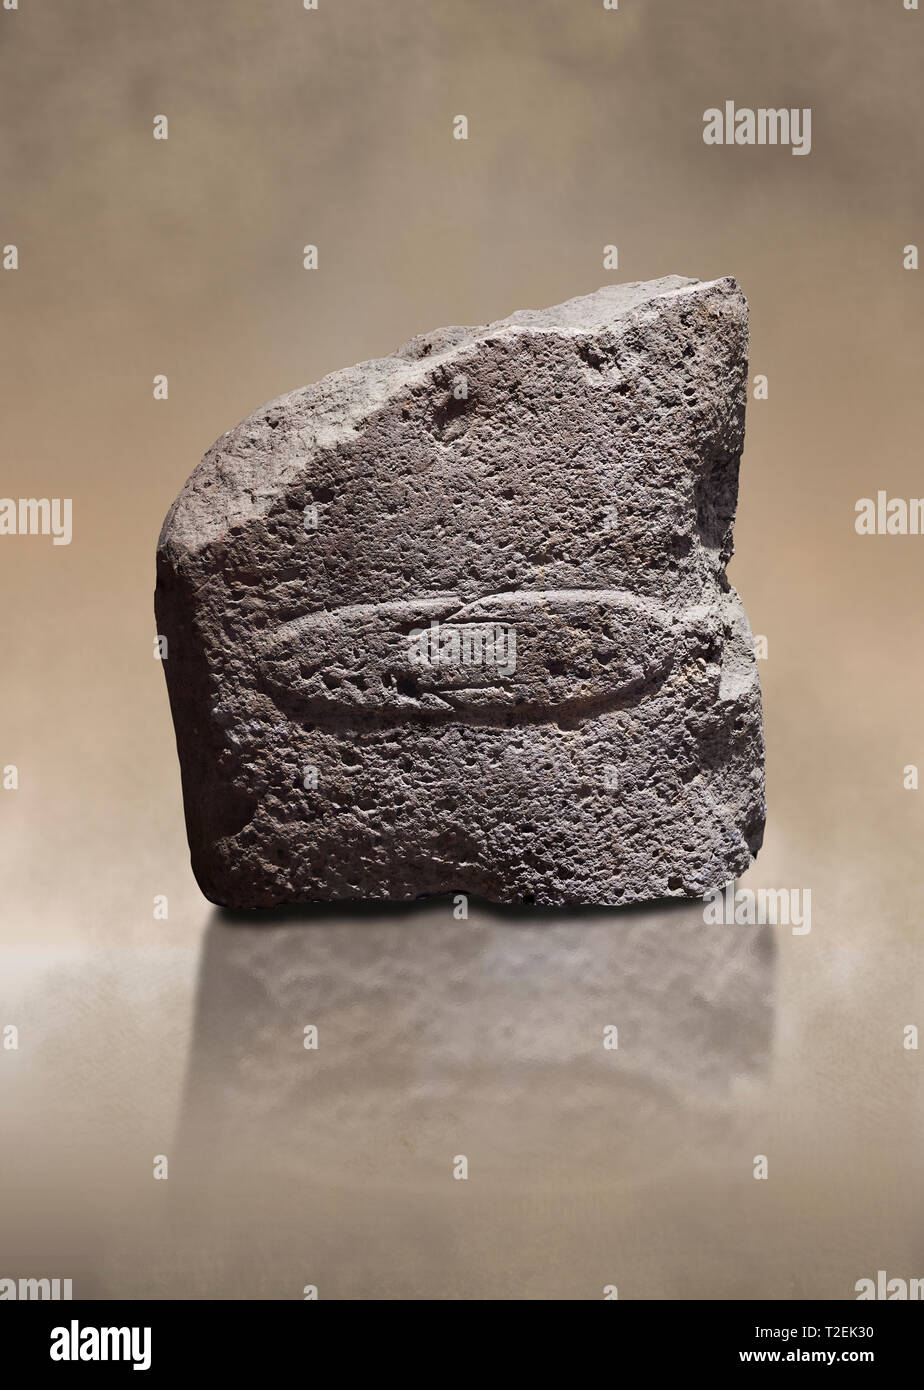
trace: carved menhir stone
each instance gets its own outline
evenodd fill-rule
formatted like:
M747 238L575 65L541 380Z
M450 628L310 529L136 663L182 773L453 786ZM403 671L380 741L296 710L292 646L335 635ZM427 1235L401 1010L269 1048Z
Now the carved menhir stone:
M460 891L500 902L615 905L667 896L701 895L745 870L761 844L765 814L761 702L752 637L740 600L728 582L747 383L747 305L734 280L667 279L612 287L544 311L521 311L485 328L451 328L416 338L389 357L342 370L263 407L213 445L170 510L159 541L156 609L179 753L193 870L206 897L231 908L346 898L404 899Z

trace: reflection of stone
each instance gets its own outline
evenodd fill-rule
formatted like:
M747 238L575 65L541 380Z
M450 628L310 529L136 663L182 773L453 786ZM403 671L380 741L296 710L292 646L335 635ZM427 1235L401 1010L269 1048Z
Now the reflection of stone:
M422 1189L445 1180L450 1157L463 1152L499 1185L516 1184L524 1168L553 1164L581 1183L636 1178L673 1160L686 1127L726 1113L736 1082L760 1076L770 1046L773 945L769 928L705 927L700 904L660 904L647 909L531 914L470 903L468 921L453 920L451 901L400 909L327 909L278 915L273 925L243 926L216 919L206 936L177 1172L245 1173L249 1191L263 1184L307 1182L345 1192L366 1184ZM305 1050L305 1028L317 1028L317 1049Z
M234 907L352 898L402 899L460 890L505 903L617 905L666 896L698 896L746 869L762 840L764 813L760 696L752 638L740 601L727 582L747 381L747 306L734 281L668 279L609 288L545 311L523 311L483 329L454 329L417 339L387 359L360 364L266 405L215 444L192 476L166 519L158 551L157 628L170 642L166 671L182 767L187 824L196 877L210 899ZM509 637L488 663L414 662L408 638L431 621L470 627L470 643L497 628Z

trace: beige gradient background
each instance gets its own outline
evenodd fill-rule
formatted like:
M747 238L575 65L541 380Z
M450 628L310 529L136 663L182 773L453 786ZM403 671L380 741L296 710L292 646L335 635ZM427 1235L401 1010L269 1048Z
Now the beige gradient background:
M921 1053L902 1049L903 1026L923 1023L921 793L902 789L902 767L923 761L921 611L924 537L857 537L856 498L921 495L921 280L902 268L902 247L922 240L922 16L891 0L628 0L612 13L594 0L324 0L310 13L296 0L26 0L0 16L0 243L19 246L20 270L0 274L1 493L74 498L74 543L1 537L0 763L19 766L20 790L0 793L0 1023L19 1026L19 1051L0 1051L0 1276L72 1277L77 1297L298 1297L313 1283L323 1298L600 1298L607 1283L623 1298L851 1298L861 1276L923 1277ZM705 926L698 903L619 913L504 912L474 905L466 923L446 905L276 914L258 927L227 918L202 899L189 872L176 757L161 664L152 659L154 548L165 509L211 441L266 399L446 323L481 323L627 279L735 275L752 305L752 372L769 376L769 401L750 403L732 577L770 654L761 664L768 750L769 831L745 885L812 889L812 933ZM813 108L813 152L703 146L702 112L725 103ZM604 244L619 245L619 273L602 270ZM467 144L450 138L455 113L470 118ZM603 1026L619 1026L620 1051L602 1051ZM301 248L319 245L320 270L302 270ZM302 1049L304 1024L320 1027L320 1051ZM169 401L152 400L154 374L169 375ZM769 1181L752 1180L754 1154L769 1156ZM169 896L169 921L152 919L154 894ZM152 1180L154 1155L169 1156L169 1181ZM450 1176L457 1153L472 1165L467 1184ZM158 113L169 116L169 141L151 139Z

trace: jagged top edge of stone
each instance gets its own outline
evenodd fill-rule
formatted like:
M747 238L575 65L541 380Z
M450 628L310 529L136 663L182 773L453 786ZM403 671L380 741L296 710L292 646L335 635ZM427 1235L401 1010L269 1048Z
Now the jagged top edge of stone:
M216 441L196 467L166 515L157 547L162 558L174 564L202 550L235 527L265 515L279 494L314 458L354 435L361 421L370 417L402 389L426 377L438 365L501 333L548 332L577 336L606 330L667 298L712 292L737 299L746 310L746 301L732 276L708 281L673 275L647 281L609 285L541 310L519 310L486 326L453 326L418 335L388 355L334 371L311 384L289 391L262 405Z

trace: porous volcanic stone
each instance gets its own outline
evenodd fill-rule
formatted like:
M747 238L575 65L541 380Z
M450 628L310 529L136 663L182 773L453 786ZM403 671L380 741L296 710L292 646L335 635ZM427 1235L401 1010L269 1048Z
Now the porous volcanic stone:
M760 690L750 628L728 579L747 386L747 304L734 280L667 279L610 287L544 311L523 311L483 328L451 328L416 338L391 356L345 369L265 405L212 446L169 511L159 541L156 610L179 753L192 867L206 897L232 908L355 897L402 899L454 890L514 904L614 904L707 892L746 869L761 844L765 814Z

